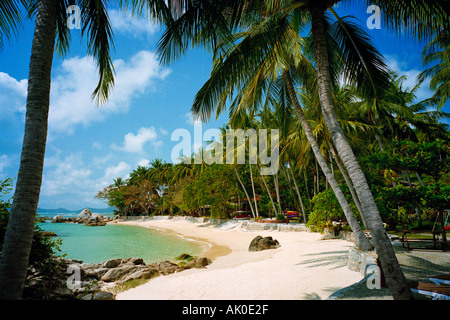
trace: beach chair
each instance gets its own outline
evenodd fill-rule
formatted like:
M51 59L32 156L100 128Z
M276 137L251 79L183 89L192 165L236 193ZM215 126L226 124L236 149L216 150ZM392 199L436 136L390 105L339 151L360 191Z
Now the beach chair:
M408 283L408 284L411 290L411 291L424 295L432 297L432 300L450 300L450 286L448 285L439 285L432 283L419 282L415 281L412 281Z
M437 285L445 285L450 286L450 274L441 274L443 275L438 275L432 276L428 279Z

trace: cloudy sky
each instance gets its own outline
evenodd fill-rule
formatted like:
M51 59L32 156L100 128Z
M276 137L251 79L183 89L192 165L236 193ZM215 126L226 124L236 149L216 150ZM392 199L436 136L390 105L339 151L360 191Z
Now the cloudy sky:
M75 210L85 207L106 207L104 203L93 198L97 191L110 184L115 177L125 177L139 165L146 165L156 157L171 162L171 151L178 142L170 140L173 130L183 128L193 132L193 122L189 112L195 94L207 79L210 69L210 54L199 49L193 51L179 61L169 66L160 66L155 53L155 47L163 29L150 21L133 19L127 14L111 8L109 12L115 37L113 57L115 70L115 85L109 100L105 105L98 106L90 99L97 82L96 63L86 55L85 42L79 40L79 30L72 29L73 39L70 52L64 58L55 54L53 64L48 136L42 189L39 208L56 208L63 207ZM33 21L27 21L17 39L7 42L0 52L0 179L17 177L23 135L29 59L34 25ZM391 68L408 77L406 85L414 86L416 78L421 69L420 52L422 45L403 37L394 36L382 28L368 30L378 48L385 56ZM350 9L364 27L370 15L366 13L366 8ZM217 120L203 124L203 130L220 127L227 121L225 114ZM428 98L431 94L426 82L418 92L418 99Z

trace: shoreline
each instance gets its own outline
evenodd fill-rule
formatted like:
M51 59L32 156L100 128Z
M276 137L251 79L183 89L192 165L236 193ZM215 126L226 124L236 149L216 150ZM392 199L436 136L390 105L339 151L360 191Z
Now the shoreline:
M193 236L187 236L174 230L166 228L153 226L145 225L141 222L131 221L116 222L117 224L138 226L141 227L149 228L157 232L162 232L170 235L177 236L184 239L188 241L192 241L200 243L198 247L201 247L201 254L198 256L205 256L213 260L218 257L226 255L232 252L230 248L226 246L217 244L212 242L205 238L201 238Z
M335 292L359 282L363 279L361 273L347 269L347 258L350 248L354 247L353 243L342 239L322 240L322 234L309 232L293 232L274 230L249 230L242 228L240 224L225 228L217 226L180 220L157 220L123 221L117 223L152 228L165 232L180 235L186 238L210 244L210 248L204 251L204 256L212 260L212 264L203 269L194 269L162 277L155 278L142 285L118 294L116 300L196 300L246 300L250 299L259 300L265 299L270 300L309 300L327 299ZM249 253L248 247L252 239L257 236L271 236L280 242L279 248Z

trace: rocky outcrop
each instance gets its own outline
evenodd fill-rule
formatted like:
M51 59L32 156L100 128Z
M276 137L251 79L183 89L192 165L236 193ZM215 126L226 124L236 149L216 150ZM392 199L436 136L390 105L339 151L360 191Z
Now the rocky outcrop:
M61 215L58 215L54 216L51 220L52 223L59 223L67 221L65 220L67 219L63 216Z
M61 215L58 215L52 218L51 222L54 223L81 223L87 226L103 226L114 219L110 217L104 216L100 214L96 213L92 213L90 209L84 209L79 213L77 217L65 217Z
M274 249L278 247L279 246L279 242L271 237L270 236L266 237L256 236L251 242L249 246L249 251L260 251L268 249Z
M35 266L30 266L24 291L24 297L28 299L61 300L79 299L80 300L114 300L114 295L104 290L105 288L124 283L131 280L142 279L150 279L159 276L169 275L173 273L178 272L192 268L205 268L212 261L205 257L193 258L183 266L166 260L146 265L142 258L134 258L122 259L118 258L105 261L101 263L83 263L80 260L56 258L51 264L57 266L50 276L44 275L40 268Z

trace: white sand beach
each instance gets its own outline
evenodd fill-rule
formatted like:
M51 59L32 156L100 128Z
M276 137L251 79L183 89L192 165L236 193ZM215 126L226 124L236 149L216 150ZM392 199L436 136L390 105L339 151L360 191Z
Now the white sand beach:
M220 228L184 221L160 220L120 222L122 223L162 229L182 235L187 238L197 239L211 244L205 251L204 255L212 260L212 264L202 269L192 269L166 276L157 277L140 286L118 294L116 300L230 300L293 300L326 299L336 291L361 281L363 275L347 268L347 254L353 243L340 239L322 240L322 234L307 232L251 231L238 227L230 229ZM248 252L250 241L258 235L271 236L280 242L279 248L255 252Z

